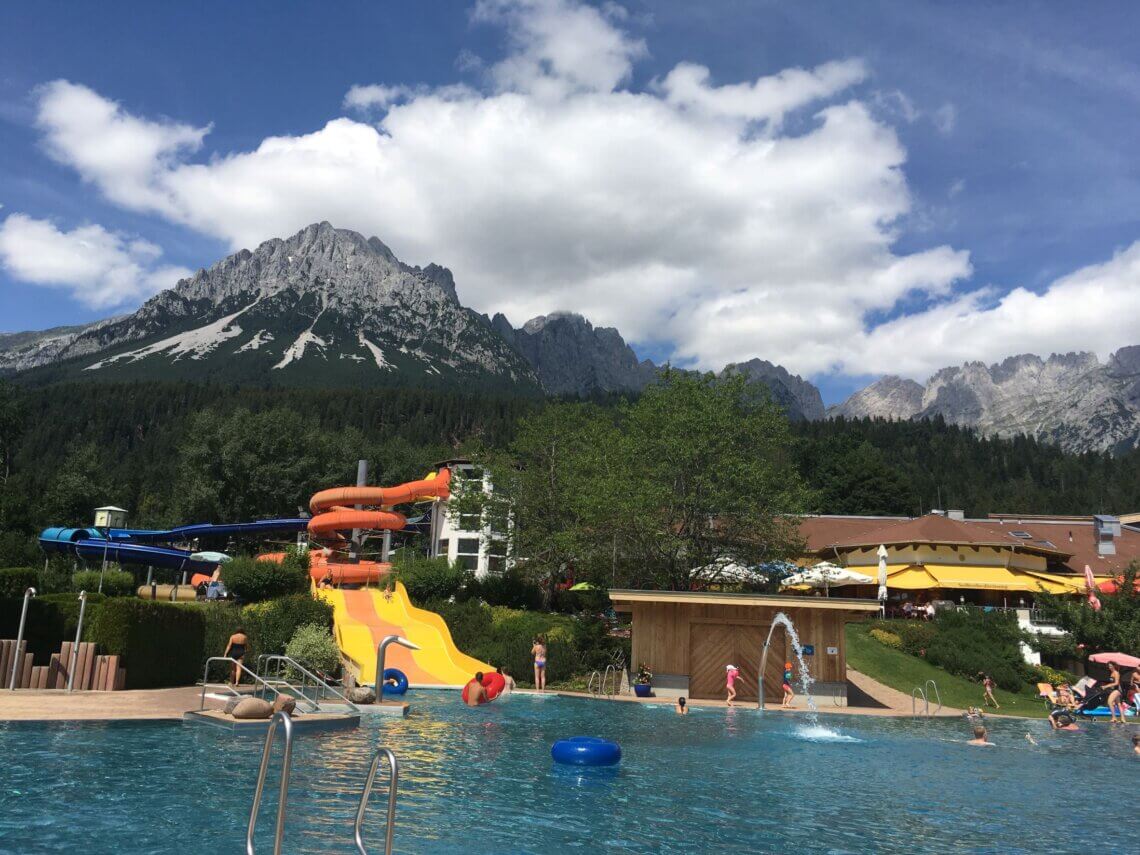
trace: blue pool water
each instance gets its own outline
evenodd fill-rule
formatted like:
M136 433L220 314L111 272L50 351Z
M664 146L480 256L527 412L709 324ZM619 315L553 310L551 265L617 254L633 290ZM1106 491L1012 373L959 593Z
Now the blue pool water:
M474 710L463 708L453 693L412 692L413 714L403 721L370 714L355 733L297 735L284 851L305 853L352 852L351 826L360 789L375 746L393 746L402 764L396 839L398 852L788 852L1039 851L1071 848L1076 840L1085 851L1132 851L1135 830L1129 818L1140 760L1129 752L1132 728L1090 723L1080 733L1051 733L1045 723L994 719L989 722L996 749L965 746L968 728L960 720L909 721L830 716L813 730L801 716L761 715L754 710L698 709L681 718L669 708L551 697L518 697ZM0 852L81 851L91 853L241 852L261 740L167 723L65 724L0 723ZM599 735L622 743L624 760L613 770L555 767L548 751L553 740L577 734ZM381 851L385 787L379 782L365 829L371 852ZM275 809L273 788L260 815L259 851L269 851Z

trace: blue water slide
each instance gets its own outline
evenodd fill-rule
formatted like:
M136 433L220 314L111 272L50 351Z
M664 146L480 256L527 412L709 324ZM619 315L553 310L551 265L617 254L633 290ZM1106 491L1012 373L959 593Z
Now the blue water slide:
M174 541L183 541L208 537L222 537L269 533L274 532L294 532L306 530L309 519L305 518L287 518L254 521L246 523L222 524L195 524L161 530L109 529L110 539L116 541L149 542Z

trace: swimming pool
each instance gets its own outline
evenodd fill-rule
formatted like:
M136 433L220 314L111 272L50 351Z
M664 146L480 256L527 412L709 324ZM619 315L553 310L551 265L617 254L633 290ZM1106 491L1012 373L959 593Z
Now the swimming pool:
M1130 796L1140 765L1127 742L1134 728L1095 723L1078 733L1052 733L1042 721L990 720L994 748L969 748L965 723L947 720L913 721L832 716L812 730L801 716L761 715L754 710L696 709L687 717L676 716L669 707L523 695L471 711L461 706L455 693L412 692L412 715L401 720L368 713L357 732L296 736L285 852L353 852L351 827L358 796L375 746L389 744L402 762L396 840L398 852L713 851L1040 851L1079 843L1084 850L1131 849ZM96 853L241 852L262 740L168 723L68 724L0 723L0 852L77 851ZM595 769L556 767L549 756L551 742L575 734L597 734L621 742L625 756L619 768ZM373 852L381 851L385 788L379 780L364 835ZM272 774L258 832L259 851L270 851L276 794Z

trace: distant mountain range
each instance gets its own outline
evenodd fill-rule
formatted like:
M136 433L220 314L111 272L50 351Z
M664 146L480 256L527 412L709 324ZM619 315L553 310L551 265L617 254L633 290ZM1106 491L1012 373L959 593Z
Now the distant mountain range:
M286 239L275 239L229 256L149 300L134 313L86 325L0 335L0 373L24 372L37 381L179 379L339 388L352 387L415 386L528 395L585 396L615 392L638 392L654 379L660 366L638 358L616 329L594 326L579 314L559 313L537 317L515 329L502 314L489 318L461 305L451 271L434 263L418 268L401 262L381 240L319 222ZM927 384L886 376L826 412L818 388L780 366L758 359L726 366L721 375L742 374L765 386L793 420L816 420L831 416L907 419L940 416L953 423L1004 436L1024 433L1072 450L1124 451L1140 444L1140 347L1123 348L1104 366L1090 353L1041 358L1024 354L989 367L976 363L938 371Z

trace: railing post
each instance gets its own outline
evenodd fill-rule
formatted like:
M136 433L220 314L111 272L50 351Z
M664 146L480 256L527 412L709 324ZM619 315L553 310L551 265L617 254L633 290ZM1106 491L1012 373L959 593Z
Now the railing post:
M75 639L68 669L67 691L71 693L73 686L74 674L78 656L78 647L80 643L83 625L87 595L85 590L79 593L80 608L79 612Z
M25 591L16 640L13 665L9 689L14 692L16 685L18 669L22 666L20 651L20 645L22 641L30 599L36 596L37 592L34 587L28 587Z
M367 855L362 836L362 824L382 756L388 760L389 768L389 787L385 843L385 855L391 855L393 849L399 768L397 759L393 752L386 747L381 747L375 754L363 789L354 824L354 839L358 852L362 855Z
M419 646L401 636L391 635L386 637L378 644L377 651L375 681L373 687L377 702L382 702L383 674L387 647L393 643L411 650L420 650Z
M273 850L274 855L280 855L284 829L285 812L287 799L293 735L293 723L288 713L278 712L273 714L268 727L251 810L246 839L246 855L254 855L254 834L270 758L273 738L278 724L283 725L284 748L281 769L281 781L279 787L279 800Z

